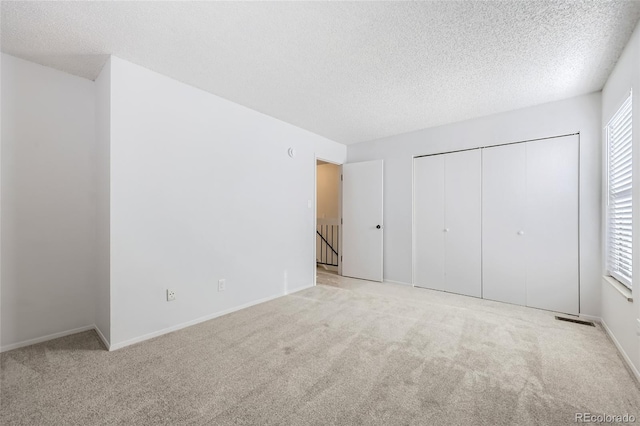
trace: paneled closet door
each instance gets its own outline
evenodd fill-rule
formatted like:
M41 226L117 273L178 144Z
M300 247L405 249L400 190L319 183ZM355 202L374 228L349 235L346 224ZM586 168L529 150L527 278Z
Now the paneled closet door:
M578 236L579 148L578 134L564 137L526 143L527 164L526 169L527 181L526 230L527 252L527 306L574 314L579 314L579 240Z
M482 149L482 184L483 188L482 215L482 228L483 298L522 305L526 305L526 248L525 239L529 232L525 228L526 188L526 148L524 143Z
M414 285L421 287L439 290L444 289L444 164L444 155L439 155L414 158L414 249L415 256L414 263Z
M482 282L481 265L482 246L481 241L481 192L482 188L481 151L477 149L443 155L445 163L444 183L445 203L445 225L444 229L445 241L445 291L472 296L481 297Z

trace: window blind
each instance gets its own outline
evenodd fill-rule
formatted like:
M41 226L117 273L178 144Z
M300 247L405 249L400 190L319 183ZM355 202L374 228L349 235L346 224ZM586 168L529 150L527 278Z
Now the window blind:
M608 195L607 218L607 273L630 288L632 284L632 147L632 99L631 94L606 126L607 148L607 181Z

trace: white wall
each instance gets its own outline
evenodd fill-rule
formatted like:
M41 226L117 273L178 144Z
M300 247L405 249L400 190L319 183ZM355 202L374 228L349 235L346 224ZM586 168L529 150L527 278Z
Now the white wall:
M296 127L299 131L303 131L307 135L311 135L311 137L314 151L317 158L323 160L336 164L343 164L347 158L347 148L344 144L338 143L303 130ZM313 160L314 168L317 164L316 160ZM286 123L280 122L286 124Z
M99 334L106 344L110 345L110 330L111 326L110 307L111 302L110 297L110 137L111 115L111 63L109 58L95 82L95 107L96 121L95 125L96 147L95 171L96 175L96 239L95 314L95 324Z
M384 242L384 276L386 280L407 283L412 282L412 160L413 156L527 140L580 132L580 257L581 313L596 316L600 315L600 271L601 167L601 116L600 93L590 95L494 115L348 146L348 162L384 159L385 168L384 179Z
M317 219L337 219L340 217L339 206L340 176L340 166L333 164L321 164L317 166L317 173L316 177L317 183Z
M3 197L1 196L2 178L2 153L1 144L3 132L2 125L2 116L1 112L2 108L1 104L2 94L2 68L3 56L0 52L0 351L2 351L2 316L1 312L2 304L2 257L1 253L2 229L2 219Z
M640 223L640 24L639 24L602 91L602 125L606 125L628 95L633 88L633 171L634 200L633 205L633 220L635 224ZM634 301L630 302L606 280L602 280L601 292L602 302L602 320L629 361L634 365L636 376L640 368L640 341L639 337L640 327L638 320L640 316L640 302L637 288L640 284L640 280L636 277L633 284L635 288L633 292ZM633 246L633 271L640 271L640 239L634 231ZM603 264L602 271L605 269Z
M92 325L94 321L94 256L95 202L93 166L94 156L94 82L2 54L2 163L1 196L2 200L1 239L2 274L1 281L2 351L48 336Z
M312 285L315 272L314 245L315 241L314 194L315 156L338 163L343 163L347 152L344 146L114 57L111 61L111 104L110 167L111 313L111 344L116 348L202 318L266 298L277 296ZM176 290L177 300L166 302L165 289ZM226 292L217 292L217 281L222 278L227 279ZM294 159L287 155L289 146L298 152Z

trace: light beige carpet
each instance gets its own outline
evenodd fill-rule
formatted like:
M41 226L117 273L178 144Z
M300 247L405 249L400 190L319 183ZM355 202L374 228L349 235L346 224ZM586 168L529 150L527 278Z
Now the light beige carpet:
M370 283L322 274L316 287L113 352L103 350L94 332L86 332L1 354L1 425L183 424L196 425L270 424L491 425L573 425L576 412L640 415L640 390L602 329L555 321L553 313L408 287Z

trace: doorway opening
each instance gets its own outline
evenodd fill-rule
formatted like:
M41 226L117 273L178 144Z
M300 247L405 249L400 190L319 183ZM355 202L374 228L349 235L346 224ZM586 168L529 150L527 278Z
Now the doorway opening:
M342 166L316 159L316 212L315 249L316 273L340 275L341 270L341 247L342 243L341 220L341 167Z

